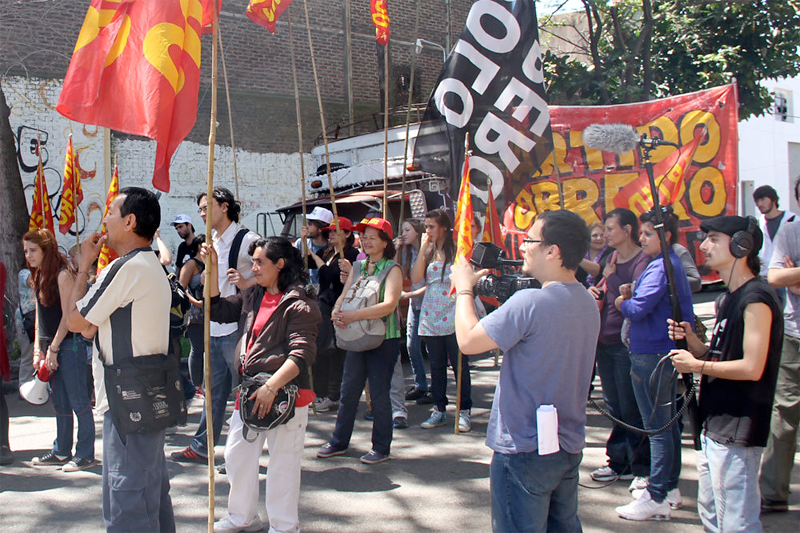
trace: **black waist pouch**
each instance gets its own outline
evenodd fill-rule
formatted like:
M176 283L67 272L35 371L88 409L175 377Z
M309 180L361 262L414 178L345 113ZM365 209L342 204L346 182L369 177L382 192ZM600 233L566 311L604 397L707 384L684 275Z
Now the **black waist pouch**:
M126 434L158 432L172 426L185 424L187 419L186 402L177 359L173 355L156 354L144 356L123 358L119 363L105 367L105 381L109 407L114 424L121 433Z

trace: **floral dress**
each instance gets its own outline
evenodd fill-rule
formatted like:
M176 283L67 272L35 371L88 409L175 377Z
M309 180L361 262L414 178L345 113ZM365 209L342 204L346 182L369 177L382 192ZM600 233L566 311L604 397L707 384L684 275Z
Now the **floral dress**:
M451 264L447 265L444 270L444 275L442 279L442 261L433 261L428 266L426 272L426 279L427 289L424 295L420 315L419 336L445 336L455 333L455 297L449 297Z

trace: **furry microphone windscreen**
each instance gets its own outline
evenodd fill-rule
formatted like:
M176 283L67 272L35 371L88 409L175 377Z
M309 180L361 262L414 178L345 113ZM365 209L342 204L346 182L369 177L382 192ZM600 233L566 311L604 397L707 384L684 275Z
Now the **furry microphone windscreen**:
M623 154L629 152L635 148L639 142L639 136L632 126L624 124L591 124L583 131L583 139L584 143L587 147L603 151L612 152L618 154Z

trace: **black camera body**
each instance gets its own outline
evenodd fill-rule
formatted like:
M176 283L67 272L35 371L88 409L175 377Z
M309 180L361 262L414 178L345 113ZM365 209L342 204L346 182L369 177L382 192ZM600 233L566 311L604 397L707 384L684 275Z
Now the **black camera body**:
M475 294L479 296L495 298L502 303L508 299L516 290L535 288L541 288L541 284L535 278L524 276L519 273L504 273L500 275L489 274L478 281L475 287ZM475 245L470 263L479 268L501 270L508 267L518 267L522 265L523 261L506 259L501 248L495 244L482 242Z

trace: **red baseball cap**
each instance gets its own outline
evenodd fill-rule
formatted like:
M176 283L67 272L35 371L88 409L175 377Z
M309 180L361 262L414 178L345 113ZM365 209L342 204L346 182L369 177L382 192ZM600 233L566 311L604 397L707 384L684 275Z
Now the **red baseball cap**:
M355 230L363 233L366 228L371 227L386 232L390 239L393 238L393 231L391 223L384 219L375 217L377 218L373 218L363 219L360 223L355 226Z
M341 230L346 231L353 232L354 228L352 221L348 218L339 216L338 218L340 227ZM323 229L331 231L336 231L335 220L331 225Z

